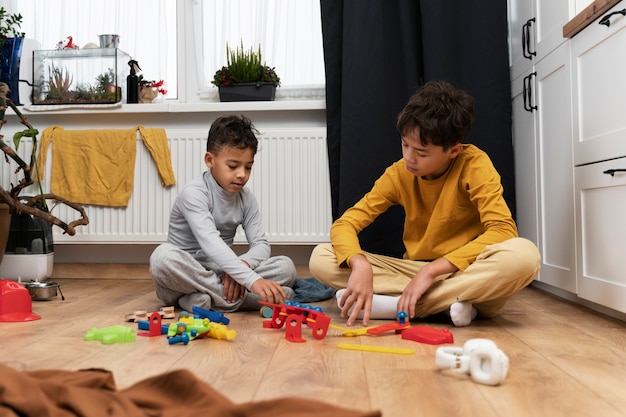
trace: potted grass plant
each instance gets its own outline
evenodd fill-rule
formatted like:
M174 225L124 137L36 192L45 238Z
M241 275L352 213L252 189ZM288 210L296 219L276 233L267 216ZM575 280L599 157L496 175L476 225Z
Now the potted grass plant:
M280 79L274 68L263 63L260 44L256 52L251 48L246 50L242 44L233 50L226 44L227 65L217 70L211 83L218 87L219 91L220 101L224 102L237 101L251 101L274 100L276 88L280 85Z

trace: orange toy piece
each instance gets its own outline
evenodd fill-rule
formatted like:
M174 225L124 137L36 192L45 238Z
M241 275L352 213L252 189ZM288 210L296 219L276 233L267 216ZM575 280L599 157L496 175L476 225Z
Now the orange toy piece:
M301 337L301 329L302 323L306 323L307 326L312 329L313 337L319 340L324 338L327 334L331 319L320 311L313 309L309 309L289 304L290 303L280 304L274 304L260 301L260 304L273 307L272 317L268 320L263 321L263 328L282 328L287 322L289 327L286 333L286 338L291 341L298 342L305 341Z
M368 335L377 335L385 333L391 331L395 331L395 333L400 333L401 331L410 327L410 323L404 323L394 322L383 325L374 327L368 329L367 332Z

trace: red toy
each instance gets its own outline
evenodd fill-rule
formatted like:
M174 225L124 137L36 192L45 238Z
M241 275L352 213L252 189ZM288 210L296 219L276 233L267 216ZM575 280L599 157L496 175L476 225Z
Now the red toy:
M320 311L315 309L309 309L288 303L282 304L274 304L260 301L261 304L272 307L273 309L272 317L268 320L263 321L263 328L282 328L287 322L286 335L287 340L294 342L306 342L301 336L302 323L306 323L307 326L312 329L312 334L315 339L323 339L327 334L331 319Z
M423 326L415 326L401 331L402 339L415 341L417 342L435 345L446 343L454 343L453 335L446 328L438 329Z
M391 331L395 331L395 333L399 333L410 327L410 323L393 322L383 325L374 327L367 329L367 335L377 335Z

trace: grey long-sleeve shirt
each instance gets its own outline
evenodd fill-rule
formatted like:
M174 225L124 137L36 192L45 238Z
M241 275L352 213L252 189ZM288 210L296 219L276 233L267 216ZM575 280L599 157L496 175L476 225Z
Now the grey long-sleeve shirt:
M253 271L260 262L269 258L272 252L263 229L257 202L252 192L244 187L239 193L231 194L219 186L209 171L205 171L202 175L194 179L181 190L173 205L169 221L168 242L191 254L195 258L204 264L209 264L213 270L226 272L234 279L249 290L253 283L261 277ZM238 257L231 248L239 224L243 227L249 246L249 251ZM246 267L242 260L246 261L251 267Z

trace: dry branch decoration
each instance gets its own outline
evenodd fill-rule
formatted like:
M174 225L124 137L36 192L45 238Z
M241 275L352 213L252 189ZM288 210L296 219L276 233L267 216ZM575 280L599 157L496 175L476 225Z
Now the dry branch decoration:
M11 212L24 213L34 216L59 227L70 236L75 236L77 226L88 225L89 221L85 209L79 204L67 200L54 194L44 194L39 181L40 194L26 199L19 196L21 191L35 182L30 167L36 167L37 137L38 132L7 95L10 91L7 84L0 82L0 130L5 123L5 112L9 106L19 118L21 123L28 128L21 132L16 133L14 137L14 145L17 150L22 137L31 137L33 144L31 155L30 164L28 164L19 157L13 148L6 144L4 136L0 134L0 148L5 155L5 162L10 163L9 157L19 165L15 173L23 172L24 178L19 180L17 185L10 184L12 188L9 192L0 186L0 202L4 202L9 205ZM47 200L52 200L56 202L55 206L61 204L68 206L80 213L80 218L68 223L52 215L51 210L47 210ZM40 175L36 175L37 180Z

